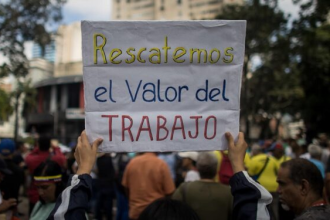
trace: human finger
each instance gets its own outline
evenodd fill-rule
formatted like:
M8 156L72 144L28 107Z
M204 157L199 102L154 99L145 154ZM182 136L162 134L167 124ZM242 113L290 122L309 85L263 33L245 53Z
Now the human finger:
M81 147L82 143L81 136L79 136L77 140L77 143L76 150Z
M88 144L86 145L89 146L89 143L86 132L85 133L85 129L81 134L81 140L84 147L84 144Z
M230 132L226 132L225 135L226 138L228 142L228 146L229 148L233 146L234 146L234 140Z
M76 149L74 153L75 160L76 160L78 165L80 165L80 158L79 151L76 147Z
M92 145L92 149L96 152L98 148L101 144L103 141L103 139L102 138L98 138L98 139L94 141Z
M245 141L244 134L243 132L239 132L238 138L237 145L243 145L241 146L246 147L246 145L247 145Z

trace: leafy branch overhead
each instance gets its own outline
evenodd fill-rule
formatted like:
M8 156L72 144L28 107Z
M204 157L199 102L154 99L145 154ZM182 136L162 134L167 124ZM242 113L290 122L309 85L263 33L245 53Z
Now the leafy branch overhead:
M330 132L329 98L325 95L330 93L330 66L329 62L330 56L330 0L291 0L300 8L298 18L291 18L283 13L278 7L277 0L264 1L258 0L250 0L241 5L226 5L217 19L242 20L247 20L246 51L246 58L244 68L244 74L242 87L241 106L243 118L252 118L263 112L273 116L278 113L300 114L308 127L312 128L316 132ZM257 66L253 60L256 56L259 60Z
M16 76L26 76L28 69L28 64L27 59L24 53L24 41L33 41L39 44L43 47L50 42L51 38L47 28L51 28L55 24L62 19L61 8L65 1L61 0L11 0L9 1L1 1L0 8L0 52L8 59L0 68L0 77L6 76L10 73Z

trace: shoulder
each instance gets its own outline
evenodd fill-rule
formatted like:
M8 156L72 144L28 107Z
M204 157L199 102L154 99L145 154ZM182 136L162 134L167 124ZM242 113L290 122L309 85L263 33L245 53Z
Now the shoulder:
M305 212L296 218L295 220L325 220L330 219L330 206L326 205L327 206L320 206L308 208Z
M218 184L214 184L213 187L217 189L216 190L220 191L222 196L224 196L228 198L228 197L232 197L231 188L229 185L227 185L216 183Z

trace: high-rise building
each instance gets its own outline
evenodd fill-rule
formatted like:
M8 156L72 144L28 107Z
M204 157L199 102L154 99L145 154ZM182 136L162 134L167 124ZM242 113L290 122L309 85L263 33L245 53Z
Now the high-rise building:
M112 15L112 20L189 20L210 19L214 19L220 12L222 6L226 4L241 4L244 0L165 0L113 0Z
M53 39L49 44L44 47L44 52L41 47L41 46L36 43L33 44L32 54L32 58L43 58L48 61L54 63L55 59L55 42Z

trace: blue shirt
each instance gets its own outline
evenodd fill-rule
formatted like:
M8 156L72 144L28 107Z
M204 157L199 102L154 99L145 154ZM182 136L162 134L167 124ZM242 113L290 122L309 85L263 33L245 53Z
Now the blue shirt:
M316 166L320 171L324 180L325 177L325 171L323 163L321 161L317 160L310 158L312 159L309 159L312 163L316 165Z

